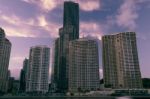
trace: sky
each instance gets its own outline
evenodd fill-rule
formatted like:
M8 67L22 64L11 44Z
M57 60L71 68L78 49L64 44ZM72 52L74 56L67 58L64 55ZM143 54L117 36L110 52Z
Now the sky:
M10 59L9 68L11 71L11 76L19 78L20 70L23 66L23 60L27 57L28 59L29 54L29 50L31 46L40 45L46 45L52 48L54 41L58 36L58 30L62 27L63 23L63 2L68 0L0 0L0 26L4 29L8 39L11 41L12 45L11 55ZM150 43L150 19L149 21L150 15L150 0L69 0L79 3L80 7L80 37L87 36L91 36L96 37L100 40L103 35L111 34L130 31L136 32L137 36L137 40L139 59L142 76L146 78L150 78ZM102 68L101 55L100 58L100 72L102 75ZM101 53L101 48L100 51Z

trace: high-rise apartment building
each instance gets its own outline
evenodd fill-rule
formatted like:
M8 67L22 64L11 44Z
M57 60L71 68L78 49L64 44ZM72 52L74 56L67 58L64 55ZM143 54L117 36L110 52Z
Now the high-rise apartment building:
M0 30L0 92L7 92L8 86L8 69L10 56L11 48L11 43L5 36L5 32L1 27Z
M99 80L100 82L99 75L99 63L98 44L96 40L94 40L86 38L82 38L77 40L71 41L70 40L69 47L69 91L72 92L76 92L80 90L84 91L91 90L97 90L100 86Z
M49 77L49 65L50 49L49 47L42 45L41 46L37 46L31 47L30 51L29 62L29 66L27 68L27 79L26 88L26 92L31 92L44 93L48 92L49 84L48 85Z
M54 70L54 74L57 74L57 78L55 75L54 78L54 79L58 79L56 80L55 81L55 82L57 86L57 87L60 91L64 91L68 90L68 73L69 57L69 41L71 41L79 38L79 7L78 3L75 3L71 1L65 1L64 4L64 14L63 27L59 29L59 36L60 36L56 42L56 46L58 50L55 50Z
M104 81L105 87L116 88L142 88L141 74L139 64L137 47L136 40L136 36L135 32L123 32L125 33L120 33L113 35L106 35L102 37L103 49L103 65Z

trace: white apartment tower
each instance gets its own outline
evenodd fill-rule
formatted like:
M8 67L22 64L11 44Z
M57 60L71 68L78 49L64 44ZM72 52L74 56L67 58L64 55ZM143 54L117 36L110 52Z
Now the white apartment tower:
M69 47L69 91L72 92L76 92L80 90L84 91L91 90L97 90L99 87L99 62L98 45L96 40L94 40L86 38L82 38L77 40L71 41L70 40Z
M124 88L128 89L133 88L142 88L141 74L139 64L137 47L136 40L136 36L135 32L122 32L124 33L120 33L113 35L106 35L102 37L103 51L103 67L104 81L105 87L114 88Z
M31 47L30 51L29 62L29 66L27 68L27 79L26 88L26 92L33 92L44 93L48 92L49 84L48 86L49 74L49 68L50 52L50 48L46 47L48 46L43 46L44 45L40 46L37 46Z

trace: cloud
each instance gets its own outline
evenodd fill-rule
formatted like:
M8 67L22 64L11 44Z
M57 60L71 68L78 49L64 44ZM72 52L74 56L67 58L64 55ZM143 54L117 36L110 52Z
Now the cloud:
M21 28L22 29L17 28L19 29L16 28L8 27L9 26L5 27L4 25L3 29L4 28L7 36L18 37L37 37L37 36L33 34L30 30Z
M99 24L92 22L81 22L80 27L80 32L81 36L80 34L81 37L91 35L89 36L97 37L100 41L101 39L101 37L103 33L103 29L102 28L103 26Z
M48 25L48 24L44 15L42 15L38 17L39 26L43 26L41 27Z
M101 6L100 3L101 5L100 1L101 0L86 0L88 1L83 0L79 0L77 1L80 5L80 9L84 11L92 11L100 9Z
M118 15L116 17L116 21L118 25L123 27L128 28L132 30L136 28L136 19L138 18L137 7L137 2L134 0L125 0L124 3L123 3L118 11Z
M47 37L48 35L53 38L58 37L58 30L60 26L60 24L53 22L49 21L51 20L46 19L46 15L42 15L42 13L40 16L40 14L36 17L28 19L23 19L15 15L9 15L9 16L2 13L0 17L1 20L0 21L1 22L3 23L2 26L6 32L7 36L22 37ZM45 33L44 35L42 34Z
M9 65L9 69L21 69L23 64L23 61L25 58L21 56L15 56L11 57L11 64L14 64L10 66ZM18 66L16 66L16 64L21 64ZM20 67L20 65L21 65L21 66Z
M20 21L18 17L14 15L10 16L8 16L1 14L0 19L10 24L16 24L16 25L21 22L21 19Z
M13 68L9 69L11 70L11 77L15 77L15 79L20 79L20 72L21 68Z
M22 19L22 18L20 18L19 16L16 16L15 14L12 14L12 15L6 15L4 13L1 13L1 16L0 16L0 21L4 21L6 23L12 25L20 26L20 25L31 25L32 26L32 25L36 25L37 24L37 21L41 21L40 19L36 21L36 20L35 20L31 18L31 19ZM42 21L43 21L43 20Z
M62 5L64 1L64 0L30 0L21 0L27 3L34 4L41 8L41 9L45 11L49 11L49 13L40 13L35 17L27 19L24 18L20 16L15 15L15 12L14 14L6 15L4 12L0 11L1 15L0 18L0 22L3 22L2 26L5 30L8 36L23 37L45 37L49 35L50 37L54 38L58 37L58 30L61 26L61 24L56 22L52 21L54 19L47 19L48 14L51 14L51 11L55 8L60 6L57 5ZM80 8L85 11L92 11L98 9L100 6L100 0L89 0L85 1L81 0L74 0L74 1L79 3L80 4ZM83 28L86 29L87 29L86 27L82 25ZM98 28L97 30L94 30L94 32L98 32ZM91 26L94 28L95 26L96 25ZM98 33L94 35L100 35ZM45 35L42 34L45 33ZM92 34L93 36L94 34L94 33Z
M39 7L44 11L49 12L47 11L51 11L55 8L60 6L57 5L62 5L64 1L64 0L56 0L58 1L54 0L23 0L23 1L28 3L37 5ZM85 0L87 1L83 0L73 0L76 2L80 4L80 9L84 11L90 11L97 10L101 7L100 2L100 0ZM66 1L68 0L65 0Z
M55 38L58 37L58 31L61 26L60 24L53 22L48 22L48 21L44 15L40 15L42 16L37 17L38 21L38 26L40 26L41 27L49 33L50 33L50 36Z
M137 26L136 20L138 19L139 15L138 11L140 7L139 4L143 3L150 2L150 0L124 0L124 2L120 7L118 11L118 14L116 16L116 21L117 25L128 29L130 30L134 30Z
M27 23L25 23L19 19L19 17L13 15L11 16L1 15L0 18L1 19L0 22L3 22L5 24L2 24L2 28L3 27L5 31L7 36L23 37L35 37L35 35L33 35L33 34L30 30L26 28Z
M23 20L18 17L14 15L6 16L5 14L1 14L0 19L1 19L0 22L1 22L5 23L2 25L5 31L7 36L23 37L36 37L36 35L32 33L32 31L28 28L27 28L29 24L30 26L30 20Z
M24 57L21 55L18 54L13 56L10 58L10 61L9 70L11 70L11 77L16 77L14 78L19 79L20 73L20 71L23 67L23 62L25 58L26 57Z
M16 62L21 61L23 62L24 58L25 57L18 56L14 56L16 57L12 57L12 60Z
M42 5L40 6L44 8L43 9L47 10L51 10L55 8L57 5L57 4L56 0L39 0L41 4L37 3L40 5ZM38 0L34 0L36 1Z
M103 78L103 69L99 69L100 80L101 79Z
M62 0L56 0L58 1L54 0L23 0L23 1L28 3L37 5L39 7L43 10L47 12L52 10L57 7L57 5L61 3Z
M0 15L2 13L1 9L0 11Z
M49 24L43 28L48 31L49 35L54 38L58 37L58 33L60 26L60 24L54 23L50 23L52 24Z

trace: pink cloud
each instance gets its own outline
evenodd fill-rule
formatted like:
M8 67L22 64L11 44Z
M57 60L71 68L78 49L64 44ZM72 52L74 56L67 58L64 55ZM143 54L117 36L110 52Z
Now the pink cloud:
M16 78L17 79L21 78L20 77L20 72L21 68L13 68L15 69L11 69L11 76Z
M116 17L116 23L120 26L127 28L131 30L134 30L135 29L137 24L136 21L137 20L139 16L138 12L139 8L139 4L147 2L150 2L150 0L125 0L123 4L121 5L119 11L118 9L118 13Z
M95 37L97 37L100 41L101 39L101 37L103 33L102 25L100 25L94 22L81 22L80 27L80 35L81 37L89 35Z
M7 36L22 37L47 37L48 34L51 37L58 37L58 30L60 26L60 24L53 22L47 20L45 15L42 14L36 17L28 19L23 19L18 16L14 15L9 15L9 16L2 13L0 17L0 22L3 22L2 27L5 29L6 33ZM43 35L43 33L38 29L41 29L47 32L44 33L48 33L47 35ZM35 29L36 27L36 31Z
M25 2L37 5L41 9L46 12L48 12L52 10L57 7L59 6L57 5L62 5L64 1L70 1L68 0L56 0L58 1L54 0L22 0ZM76 2L80 4L80 9L84 10L85 11L91 11L99 9L101 6L100 0L85 0L87 1L83 0L74 0L74 2Z
M83 0L76 0L80 5L80 9L81 9L85 11L91 11L100 9L101 6L100 3L101 5L100 1L101 0L85 0L87 1Z
M99 69L99 73L101 80L103 77L103 69Z
M61 0L56 0L58 1L54 0L22 0L25 2L29 3L34 4L41 8L42 10L47 12L52 10L57 7L57 5L61 3L63 1Z
M18 79L20 75L20 70L22 69L24 57L18 56L13 56L15 57L11 57L11 63L10 61L11 65L10 64L9 68L11 71L11 76L12 76ZM16 65L17 63L18 65L19 66ZM20 67L20 65L21 65L21 66Z
M123 3L118 11L118 15L116 16L117 22L118 25L121 26L131 29L135 29L136 27L136 20L138 17L137 8L136 4L137 6L137 2L134 0L125 0L124 3Z

